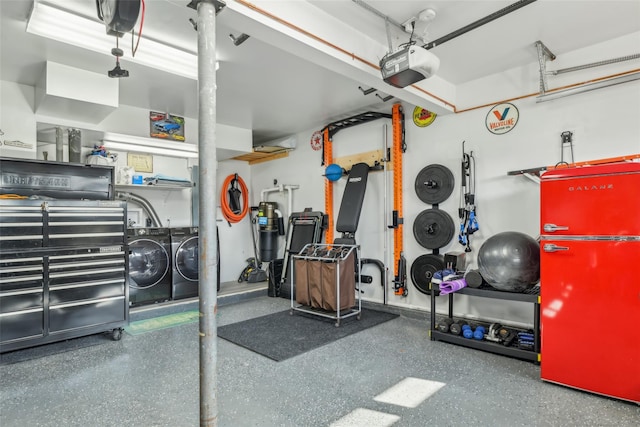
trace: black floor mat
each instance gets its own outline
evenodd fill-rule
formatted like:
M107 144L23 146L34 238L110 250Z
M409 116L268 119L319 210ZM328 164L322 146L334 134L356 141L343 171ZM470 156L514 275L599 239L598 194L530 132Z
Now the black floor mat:
M355 316L342 319L339 327L335 326L335 320L297 311L291 316L288 310L224 326L218 327L218 336L231 342L276 361L281 361L287 359L390 320L399 315L368 309L362 309L361 317L358 321Z

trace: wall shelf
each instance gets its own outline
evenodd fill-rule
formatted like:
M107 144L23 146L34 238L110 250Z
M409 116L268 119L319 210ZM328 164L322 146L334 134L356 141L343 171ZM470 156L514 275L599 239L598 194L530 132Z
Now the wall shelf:
M192 189L193 185L189 187L181 185L148 185L126 184L116 184L115 186L116 190L124 191L141 190L169 191L178 191L188 189Z
M247 161L249 165L261 163L282 158L288 157L288 154L291 149L274 146L255 147L252 152L239 155L232 158L234 160Z

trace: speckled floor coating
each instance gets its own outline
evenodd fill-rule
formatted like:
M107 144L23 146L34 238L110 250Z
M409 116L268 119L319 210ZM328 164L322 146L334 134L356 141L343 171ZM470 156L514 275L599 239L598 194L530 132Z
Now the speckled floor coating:
M390 321L282 362L276 362L223 340L218 339L218 400L219 426L327 426L360 408L399 416L393 426L638 426L640 407L543 382L539 378L539 367L531 363L440 342L429 342L427 321L417 316L402 316ZM0 367L0 423L2 427L25 426L199 426L198 357L197 323L135 336L125 335L122 340ZM373 398L407 377L419 378L447 384L414 409L378 402ZM289 308L289 301L277 298L261 297L219 308L218 324L223 325Z

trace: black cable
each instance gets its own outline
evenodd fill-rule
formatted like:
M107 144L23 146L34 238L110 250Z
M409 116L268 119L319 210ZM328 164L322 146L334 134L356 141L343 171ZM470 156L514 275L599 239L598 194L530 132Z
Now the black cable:
M414 21L410 24L412 25L412 29L409 40L408 42L400 44L398 47L399 50L405 47L406 46L410 46L416 44L416 42L417 41L413 40L413 37L415 29L415 22L417 21Z

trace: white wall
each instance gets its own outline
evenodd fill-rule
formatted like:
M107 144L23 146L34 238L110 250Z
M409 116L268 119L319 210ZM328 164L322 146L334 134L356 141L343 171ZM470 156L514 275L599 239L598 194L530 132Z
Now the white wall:
M3 133L0 137L0 156L32 159L36 157L36 122L33 114L34 108L35 87L16 84L4 81L0 81L0 129ZM23 148L8 145L6 141L20 141L30 146Z
M415 177L421 169L430 164L443 164L453 172L457 183L452 196L439 206L454 218L457 229L453 240L439 252L463 250L457 239L462 141L466 141L465 150L474 154L477 168L477 208L480 230L471 237L472 252L467 255L468 264L475 266L478 250L486 239L502 231L519 231L536 238L539 233L539 186L523 176L507 176L508 171L554 165L560 161L561 151L560 133L567 130L574 132L574 156L576 162L640 153L640 82L636 81L539 104L532 97L513 102L520 111L520 120L512 131L503 135L493 135L486 129L485 118L491 107L484 107L460 114L441 116L429 127L419 129L411 122L412 105L405 105L407 151L404 156L404 240L409 276L412 263L420 255L432 252L421 247L413 237L413 222L420 212L430 207L419 200L414 191ZM324 180L320 152L312 151L308 142L315 128L298 134L299 146L289 157L252 167L252 189L255 195L265 186L270 186L274 178L283 183L302 185L294 198L294 212L310 206L317 210L324 210ZM384 260L385 214L390 219L390 208L383 209L384 176L382 172L371 172L356 239L362 247L362 257ZM531 324L533 309L530 304L500 302L457 296L454 309L456 313L511 322L515 324ZM334 157L382 148L382 127L386 122L391 130L390 120L379 120L340 131L333 139ZM389 294L389 304L426 310L429 306L429 298L416 290L409 277L409 295L405 298ZM374 284L364 285L363 299L382 302L382 295L375 267L363 272L374 276ZM466 99L477 99L482 103L488 95L486 82L466 87ZM508 72L510 80L519 73L520 95L526 94L530 83L528 74L516 71ZM334 215L337 215L344 186L344 179L334 184ZM581 64L596 60L586 50L583 55L572 55ZM438 312L446 312L446 299L442 298L437 307ZM392 240L387 240L387 249L392 257ZM620 39L610 43L615 51ZM569 160L570 152L565 148L564 159ZM488 79L495 81L505 76L496 75ZM390 280L394 265L388 263ZM601 76L608 73L600 69Z

